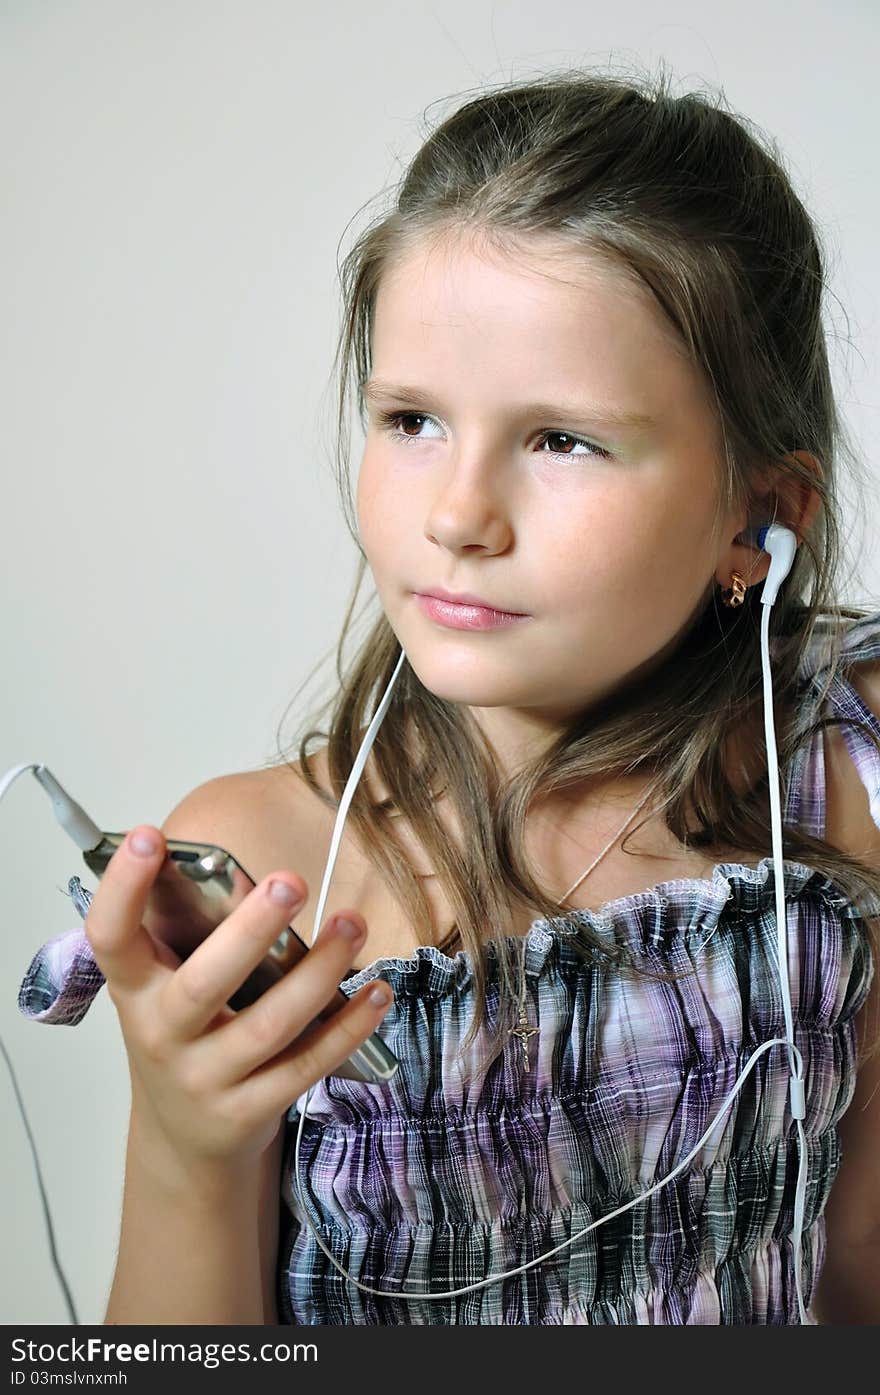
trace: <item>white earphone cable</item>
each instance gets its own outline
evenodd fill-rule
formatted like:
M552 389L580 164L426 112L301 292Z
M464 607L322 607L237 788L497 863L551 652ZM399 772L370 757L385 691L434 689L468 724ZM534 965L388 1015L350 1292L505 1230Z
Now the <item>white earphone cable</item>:
M300 1179L300 1144L312 1087L303 1094L295 1143L294 1181L305 1219L320 1249L340 1273L364 1293L406 1300L438 1301L465 1294L524 1272L556 1254L586 1234L648 1198L670 1182L690 1162L721 1123L732 1102L759 1058L774 1046L787 1046L789 1054L791 1115L797 1126L799 1164L794 1203L792 1243L795 1283L800 1323L807 1323L802 1290L802 1236L806 1188L806 1140L802 1121L805 1116L803 1057L795 1043L788 966L789 961L785 897L780 786L773 711L772 679L769 650L769 617L779 586L790 568L797 544L793 532L772 524L755 536L771 555L771 568L762 595L761 642L764 712L771 813L777 952L786 1034L763 1042L752 1054L722 1106L691 1152L665 1177L626 1203L589 1225L543 1255L513 1269L457 1289L419 1293L377 1289L361 1283L338 1262L322 1240L308 1210ZM318 934L348 809L406 656L402 648L400 657L358 752L338 809L330 850L316 910L312 944ZM54 1233L35 1146L9 1055L0 1041L30 1144L48 1232L51 1257L73 1325L79 1325L75 1306L57 1257ZM37 761L12 766L0 779L0 801L20 774L44 769Z
M34 1169L47 1232L51 1261L60 1285L71 1323L75 1326L80 1325L72 1294L58 1257L54 1229L35 1142L10 1057L1 1038L0 1045L11 1079L17 1106L23 1122L34 1164ZM39 762L25 762L12 767L0 777L0 802L17 777L26 772L32 772L38 768Z
M769 649L769 617L776 591L762 606L761 642L765 727L769 772L778 960L783 1000L786 1034L763 1043L753 1053L715 1118L690 1153L664 1178L621 1207L600 1218L543 1255L523 1265L460 1288L435 1292L408 1292L376 1289L359 1281L337 1261L323 1241L309 1212L300 1179L300 1145L312 1086L301 1097L294 1156L294 1182L304 1218L319 1247L337 1270L361 1291L376 1296L410 1300L439 1301L469 1293L521 1273L539 1264L667 1185L696 1154L717 1127L757 1060L773 1046L787 1046L789 1054L791 1111L797 1125L799 1166L795 1195L792 1243L794 1255L794 1275L800 1323L808 1323L802 1293L801 1244L806 1183L806 1143L802 1122L805 1112L802 1056L794 1042L789 980L780 798ZM381 701L365 735L341 799L316 912L312 943L318 931L347 812L357 783L390 700L390 696L406 654L403 650ZM770 575L778 588L778 576ZM765 593L772 588L769 577Z

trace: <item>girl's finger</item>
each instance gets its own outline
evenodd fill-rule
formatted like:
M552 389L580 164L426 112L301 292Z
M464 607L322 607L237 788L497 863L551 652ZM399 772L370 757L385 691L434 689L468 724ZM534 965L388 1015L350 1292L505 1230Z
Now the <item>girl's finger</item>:
M310 1026L321 1011L331 1005L355 953L366 937L366 926L355 913L347 912L346 917L360 932L352 939L336 917L327 922L306 955L264 993L218 1029L222 1042L225 1081L231 1083L242 1080L286 1048ZM340 1010L347 1006L340 1002Z
M289 925L293 914L306 898L308 888L290 881L282 873L273 873L255 886L244 899L196 948L168 981L163 991L163 1013L170 1034L176 1041L191 1041L202 1034L222 1011L232 1012L225 1006ZM290 889L294 899L285 902L273 899L272 887L280 884Z
M385 1015L393 999L393 990L384 980L376 979L367 984L344 1006L327 1019L316 1022L276 1058L262 1066L230 1091L230 1107L235 1114L244 1111L257 1122L284 1114L311 1083L332 1073L373 1033Z
M130 832L111 858L92 898L84 924L84 928L96 961L110 988L128 990L139 988L154 975L158 961L154 943L142 922L150 890L164 862L166 847L162 832L151 826L139 826ZM145 854L138 854L136 839L151 839L155 850Z

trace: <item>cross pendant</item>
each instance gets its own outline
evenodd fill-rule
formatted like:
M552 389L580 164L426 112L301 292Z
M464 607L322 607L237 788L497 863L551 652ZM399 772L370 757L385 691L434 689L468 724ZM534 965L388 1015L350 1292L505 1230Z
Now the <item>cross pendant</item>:
M530 1071L528 1041L531 1036L538 1034L539 1028L528 1024L526 1013L523 1007L517 1028L511 1029L511 1034L519 1039L522 1045L524 1071Z

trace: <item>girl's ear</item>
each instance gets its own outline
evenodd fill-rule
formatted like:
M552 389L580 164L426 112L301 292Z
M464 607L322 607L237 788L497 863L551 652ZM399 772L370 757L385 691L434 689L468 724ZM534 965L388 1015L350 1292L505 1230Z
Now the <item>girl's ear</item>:
M774 521L790 528L795 532L800 543L809 530L822 503L821 495L813 485L786 473L782 479L769 483L766 492L757 496L750 509L749 522L757 526ZM791 453L785 458L795 460L822 481L822 471L815 456L806 451L798 450Z
M822 503L821 495L815 487L806 481L787 476L777 495L780 499L778 522L783 523L795 532L800 543L809 531ZM794 451L788 458L794 459L811 471L821 481L823 476L821 468L815 456L803 450Z
M793 529L800 543L811 528L822 502L820 492L807 481L786 474L762 495L758 495L749 512L748 523L758 526L775 521ZM716 577L722 586L730 586L730 572L734 569L744 576L748 586L763 579L769 570L770 556L750 544L739 542L734 538L726 556L718 561L723 574ZM818 480L822 480L822 470L815 456L806 451L799 450L791 453L785 459L794 459L813 473Z

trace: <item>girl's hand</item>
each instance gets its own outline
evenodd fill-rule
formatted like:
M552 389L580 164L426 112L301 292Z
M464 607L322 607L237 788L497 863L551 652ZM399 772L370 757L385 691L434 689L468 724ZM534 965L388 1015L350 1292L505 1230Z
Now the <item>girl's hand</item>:
M346 912L359 931L350 939L332 922L326 925L307 954L253 1003L236 1013L227 1003L288 924L309 891L301 877L281 870L264 879L183 963L168 947L155 942L141 922L150 888L163 863L167 851L162 833L150 825L133 829L111 859L90 904L84 929L118 1015L129 1058L133 1108L141 1135L160 1136L186 1171L255 1163L277 1136L287 1109L304 1092L337 1067L376 1030L392 999L389 985L370 983L324 1022L313 1021L333 997L367 931L357 913ZM296 898L287 906L272 900L267 890L270 879L291 888ZM157 851L140 857L132 849L133 834L152 834ZM378 985L385 995L379 1006L370 997Z

